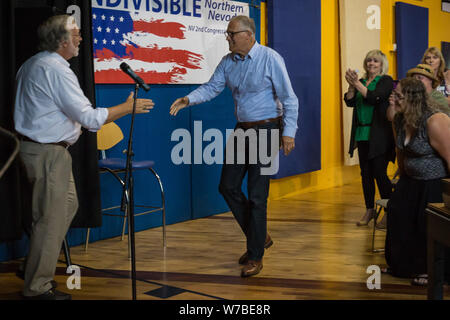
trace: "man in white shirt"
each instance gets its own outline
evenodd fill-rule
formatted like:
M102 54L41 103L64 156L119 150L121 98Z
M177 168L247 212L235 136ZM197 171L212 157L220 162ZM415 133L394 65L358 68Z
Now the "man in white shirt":
M64 300L71 299L71 295L55 290L53 279L63 240L78 209L78 201L72 171L72 160L67 148L76 142L81 133L81 125L91 131L98 131L103 124L113 121L132 112L133 104L133 91L125 102L113 107L94 109L80 87L77 77L70 68L67 60L78 56L81 39L79 28L72 16L60 15L49 18L38 29L41 51L26 61L18 72L14 116L15 128L21 140L20 156L25 166L28 178L32 186L32 226L29 253L26 260L23 296L28 299L51 300ZM155 106L151 99L137 99L136 113L147 113Z

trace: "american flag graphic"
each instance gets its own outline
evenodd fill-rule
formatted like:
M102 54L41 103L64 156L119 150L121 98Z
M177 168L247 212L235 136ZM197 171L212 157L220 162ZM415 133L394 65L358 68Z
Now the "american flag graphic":
M200 53L185 49L193 46L185 36L186 26L181 23L147 16L143 13L92 7L93 40L95 79L95 83L130 83L134 82L120 70L120 63L127 62L134 71L147 83L157 83L161 84L172 83L180 83L184 81L186 74L190 71L204 68L204 56Z

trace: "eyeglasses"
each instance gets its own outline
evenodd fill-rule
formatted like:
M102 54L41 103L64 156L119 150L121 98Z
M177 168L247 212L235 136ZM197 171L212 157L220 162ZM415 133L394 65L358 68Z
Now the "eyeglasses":
M399 100L403 100L404 98L405 97L401 94L395 91L392 91L392 93L395 99Z
M235 38L234 37L234 35L242 32L248 32L248 30L242 30L240 31L233 32L227 31L225 33L225 37Z

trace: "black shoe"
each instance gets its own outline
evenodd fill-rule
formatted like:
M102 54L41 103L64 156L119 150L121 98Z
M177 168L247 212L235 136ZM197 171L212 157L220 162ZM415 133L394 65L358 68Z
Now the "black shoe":
M35 296L24 296L25 301L26 300L72 300L72 296L71 295L57 290L53 288L42 294Z
M24 277L24 271L19 269L19 270L16 271L16 276L21 279L24 280L25 280ZM56 281L52 280L50 282L52 286L53 290L55 287L56 289L58 285Z

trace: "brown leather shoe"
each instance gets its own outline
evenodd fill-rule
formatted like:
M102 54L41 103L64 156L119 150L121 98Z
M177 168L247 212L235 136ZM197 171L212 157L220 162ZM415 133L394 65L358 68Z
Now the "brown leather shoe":
M249 260L246 265L243 266L241 273L241 277L249 277L257 274L261 271L263 267L262 260L258 261L253 260Z
M248 260L248 253L247 251L239 258L238 263L241 265L247 264ZM269 234L267 233L266 239L265 241L264 248L267 249L273 245L273 242Z

